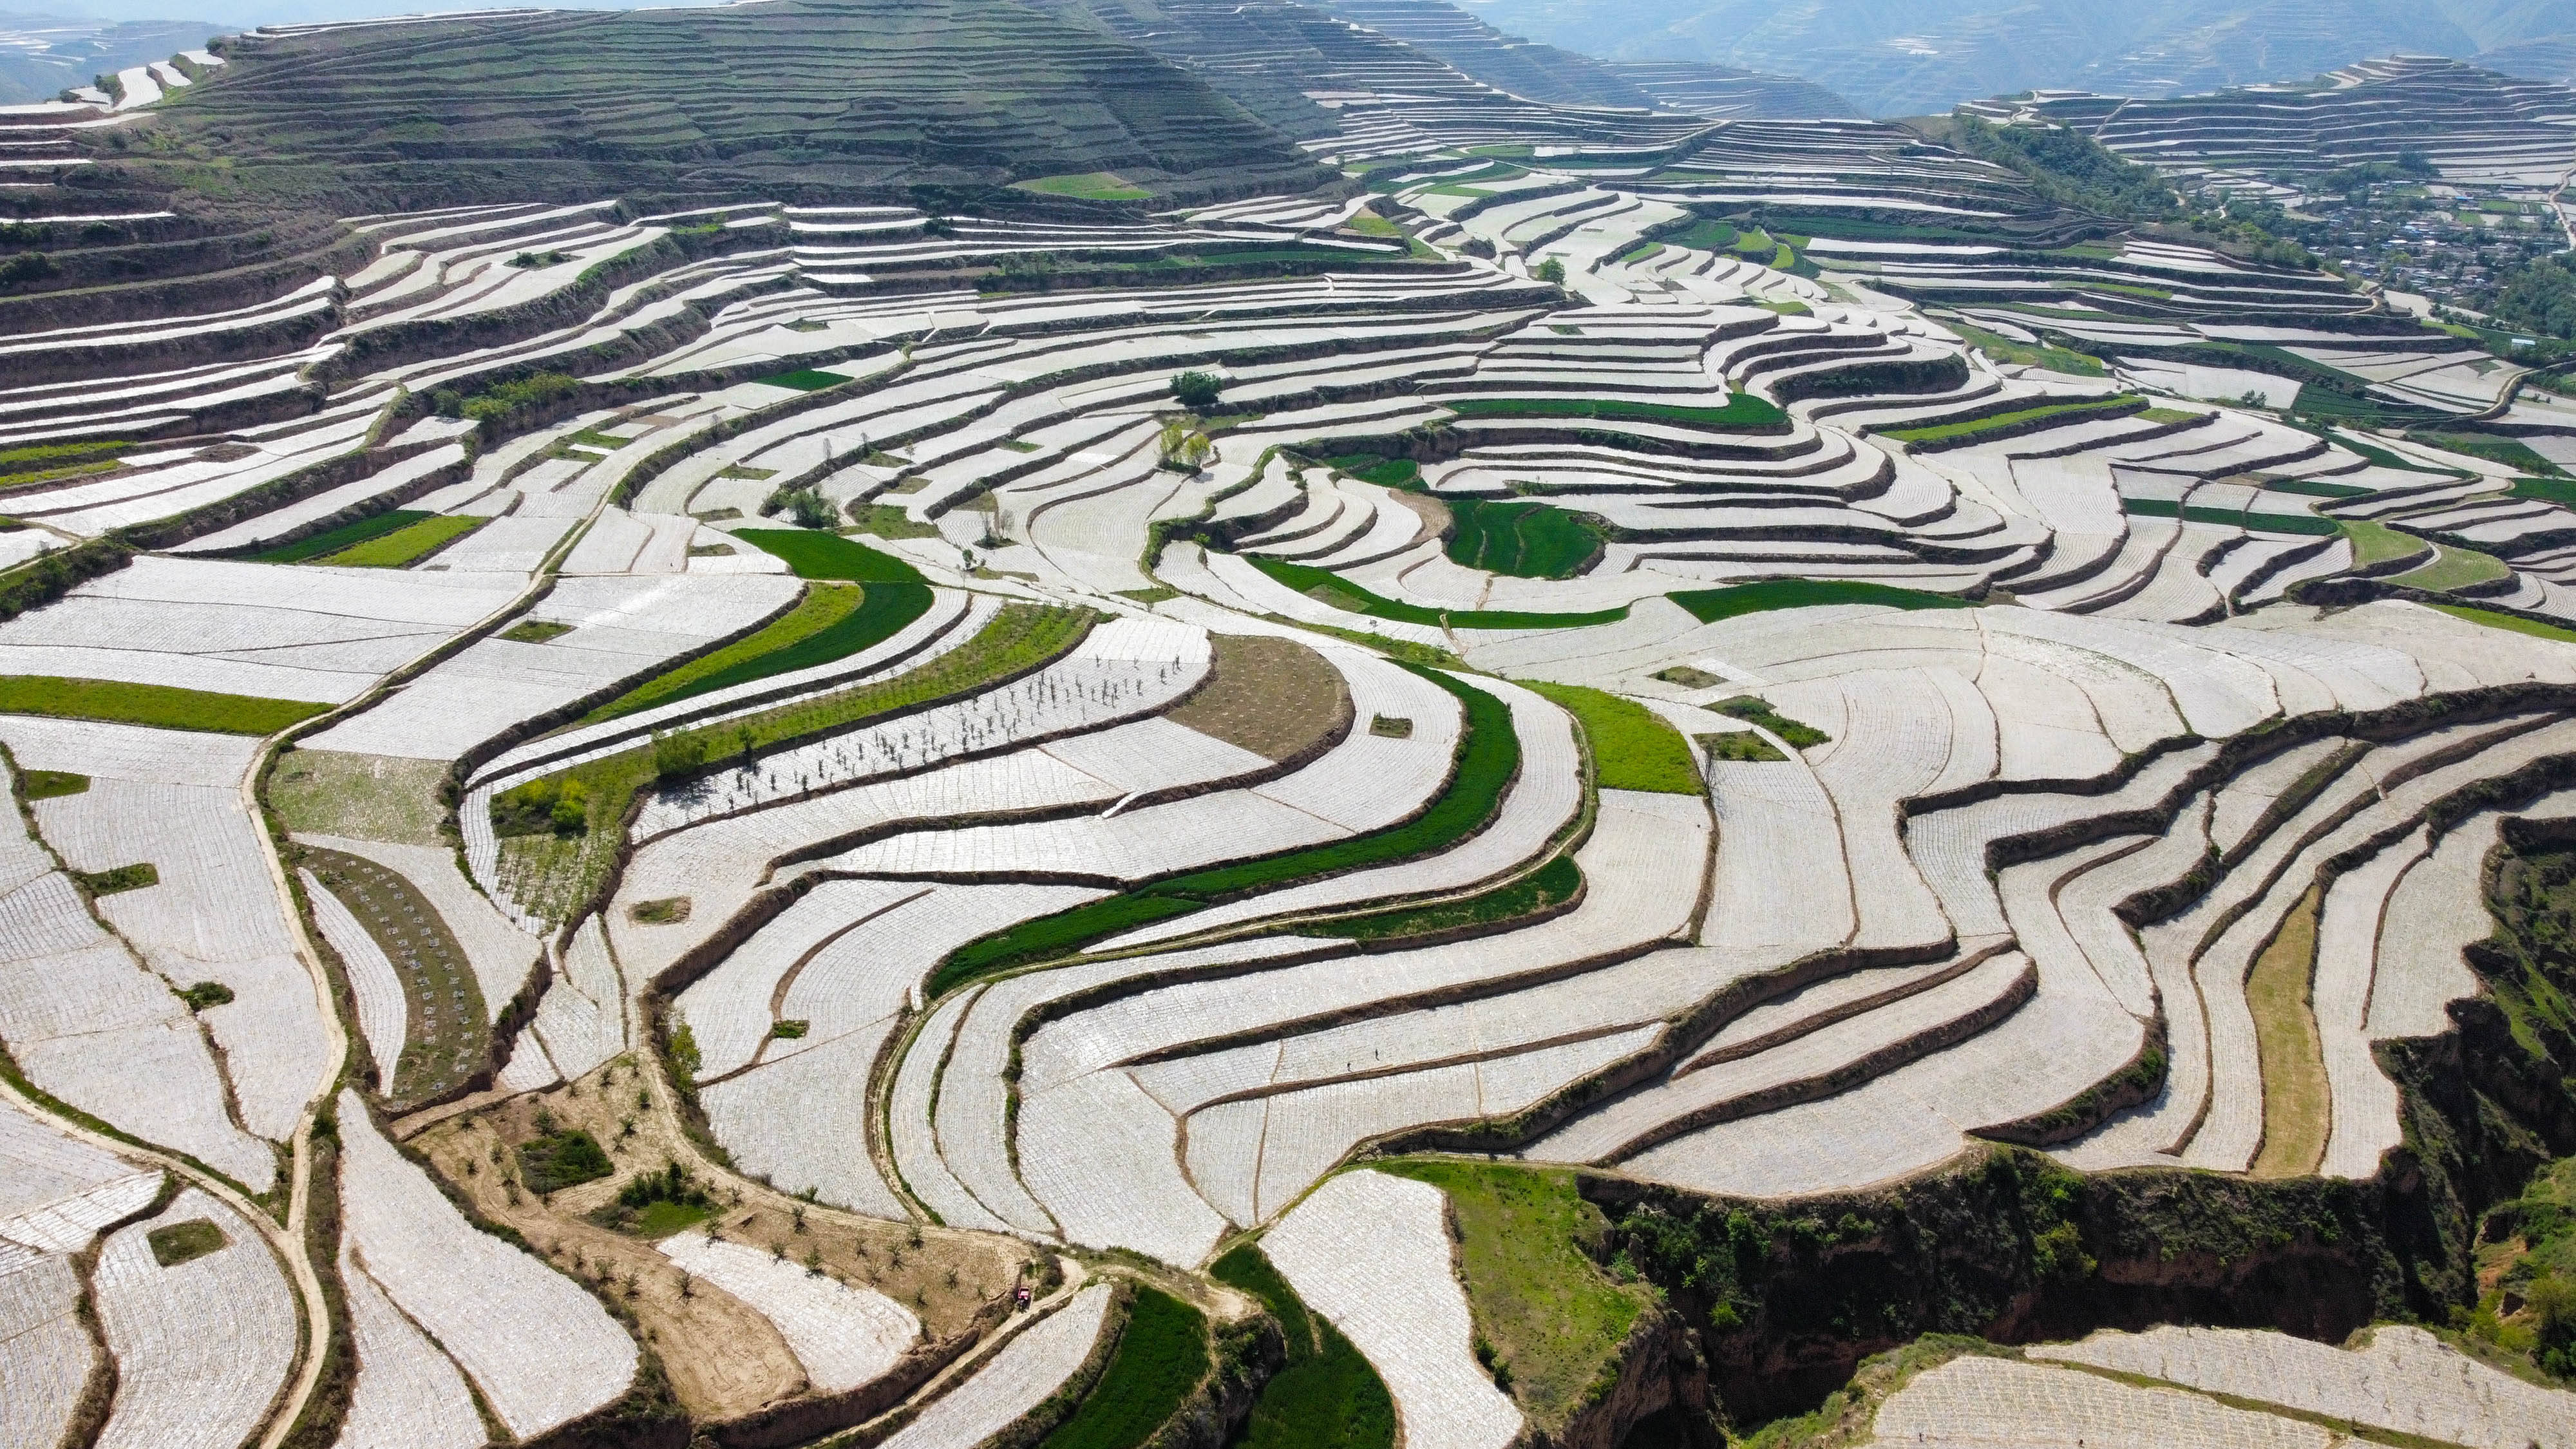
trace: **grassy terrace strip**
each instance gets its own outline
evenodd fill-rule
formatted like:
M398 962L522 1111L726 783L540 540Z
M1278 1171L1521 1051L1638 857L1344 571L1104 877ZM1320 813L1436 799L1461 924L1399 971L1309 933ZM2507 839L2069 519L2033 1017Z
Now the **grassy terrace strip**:
M119 722L207 732L267 735L333 708L327 703L262 698L191 690L170 686L44 676L0 676L0 712Z
M1721 408L1704 408L1615 400L1568 398L1495 398L1465 397L1447 400L1442 404L1459 417L1484 418L1528 417L1653 422L1714 429L1772 428L1787 424L1786 414L1775 404L1748 393L1737 393Z
M1042 1441L1043 1449L1136 1449L1168 1421L1206 1375L1209 1364L1205 1317L1195 1308L1164 1292L1139 1284L1135 1289L1129 1316L1109 1363L1073 1415Z
M396 509L358 520L294 542L249 555L249 561L272 563L300 563L345 551L440 516L422 511Z
M1466 716L1449 787L1412 821L1380 831L1272 857L1190 872L994 933L957 949L934 974L927 989L933 997L979 977L1027 963L1067 954L1101 938L1194 911L1224 899L1299 881L1434 854L1477 832L1491 820L1520 765L1520 748L1506 705L1433 669L1401 664L1459 699Z
M2330 537L2342 531L2339 521L2307 513L2256 512L2250 508L2240 509L2187 505L2169 499L2122 499L2123 511L2132 516L2168 518L2284 534Z
M2441 612L2474 623L2540 638L2563 642L2576 643L2576 630L2522 617L2460 605L2436 604L2430 606Z
M1446 501L1456 524L1444 548L1449 558L1464 566L1522 578L1566 579L1582 571L1601 555L1606 536L1602 529L1577 512L1538 502L1460 498Z
M842 385L854 380L846 375L810 369L800 369L755 379L757 384L802 392L814 392Z
M320 564L351 567L402 568L420 561L491 521L487 517L468 515L432 515L352 546L311 560Z
M676 668L593 710L581 723L596 722L721 689L837 661L880 643L924 614L933 598L927 585L890 583L855 586L820 582L812 586L794 609L749 637Z
M1982 435L2052 418L2099 413L2129 413L2141 400L2134 396L2124 395L2111 398L2044 405L1961 422L1890 430L1883 436L1904 443L1948 442Z
M1867 604L1904 610L1976 608L1976 600L1864 581L1782 579L1712 589L1673 593L1669 597L1703 623L1769 610L1851 604Z
M1390 910L1341 920L1299 925L1299 934L1367 941L1399 940L1527 919L1573 898L1582 885L1582 874L1571 855L1559 855L1535 872L1494 889L1465 898Z
M507 833L524 791L583 801L585 829L621 829L634 794L658 778L677 778L785 743L858 724L875 716L966 694L1059 657L1079 643L1097 617L1088 610L1017 603L1007 605L975 639L901 675L806 699L696 730L676 732L523 784L493 799L495 824Z
M2340 520L2340 527L2353 547L2355 566L2365 568L2429 552L2432 546L2413 536L2402 533L2374 520L2362 519Z
M2392 576L2389 583L2432 591L2445 591L2505 578L2512 572L2503 562L2485 553L2436 544L2436 559L2422 567Z
M1329 569L1256 555L1246 555L1247 560L1273 579L1298 592L1351 613L1435 627L1486 629L1572 628L1616 622L1628 617L1627 607L1587 613L1547 613L1504 611L1446 611L1385 598L1350 582Z
M839 534L793 529L742 529L731 535L785 561L798 578L871 584L894 583L926 584L926 580L915 567L899 558Z
M1561 1427L1585 1398L1651 1300L1650 1288L1613 1283L1589 1254L1608 1234L1609 1223L1599 1209L1579 1196L1572 1171L1449 1160L1413 1160L1383 1163L1378 1170L1437 1186L1448 1198L1457 1224L1459 1274L1473 1313L1480 1359L1487 1360L1524 1410L1542 1427Z
M1533 681L1518 682L1570 712L1580 721L1594 757L1598 788L1695 795L1704 788L1687 744L1676 729L1655 712L1634 701L1596 689L1574 685Z
M1285 1366L1264 1385L1235 1444L1238 1449L1392 1449L1397 1423L1392 1399L1374 1368L1327 1320L1308 1312L1286 1281L1253 1243L1245 1242L1218 1258L1208 1269L1213 1278L1260 1300L1281 1325L1286 1351Z

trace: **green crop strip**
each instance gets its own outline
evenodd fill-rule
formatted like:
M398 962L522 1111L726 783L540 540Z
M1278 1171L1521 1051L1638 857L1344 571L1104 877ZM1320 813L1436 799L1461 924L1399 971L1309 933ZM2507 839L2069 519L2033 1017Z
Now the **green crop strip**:
M2503 562L2485 553L2436 544L2436 559L2422 567L2391 577L2389 583L2432 591L2446 591L2508 577L2512 570Z
M842 535L797 529L742 529L731 536L751 544L785 561L799 578L845 582L926 584L926 579L914 566L895 556Z
M1784 579L1712 589L1676 593L1668 596L1705 624L1741 615L1778 609L1848 604L1868 604L1905 610L1975 608L1976 602L1957 596L1920 591L1864 581Z
M1254 1244L1246 1242L1217 1259L1209 1271L1215 1279L1259 1299L1281 1325L1286 1347L1286 1365L1265 1384L1237 1441L1238 1449L1391 1449L1397 1428L1394 1406L1382 1379L1352 1344L1319 1315L1310 1314L1280 1274Z
M811 369L799 369L752 380L757 384L802 392L813 392L839 386L854 381L850 376Z
M2562 470L2517 439L2497 435L2473 434L2417 429L2405 434L2411 442L2496 463L2532 474L2556 474Z
M2369 519L2345 519L2339 525L2353 546L2355 566L2366 567L2424 553L2431 547L2419 539Z
M1680 733L1655 712L1638 703L1604 691L1576 685L1521 680L1522 685L1564 708L1581 722L1593 754L1599 788L1696 795L1703 789L1700 774Z
M795 609L746 638L664 674L587 714L581 723L590 723L762 679L831 663L873 647L919 618L933 601L928 585L885 583L857 586L820 582L811 587Z
M41 676L0 676L0 712L110 721L206 732L267 735L331 709L331 704L222 694L159 685Z
M1492 819L1521 762L1520 745L1503 701L1434 670L1399 664L1457 698L1465 711L1463 736L1454 754L1451 782L1426 810L1406 823L1372 833L1270 857L1183 874L993 933L957 949L934 974L927 989L934 996L980 977L1021 964L1067 954L1098 939L1194 911L1221 900L1308 879L1425 856L1447 848L1483 828Z
M2569 507L2576 507L2576 480L2564 478L2539 478L2527 477L2515 480L2508 492L2513 497L2546 501Z
M1801 750L1829 741L1832 737L1822 730L1776 713L1768 703L1757 696L1743 695L1720 701L1707 707L1716 712L1768 730L1792 747Z
M1460 899L1392 909L1358 917L1298 925L1298 934L1370 941L1395 940L1522 920L1572 898L1583 882L1580 870L1570 855L1559 855L1535 872L1494 889Z
M1578 398L1452 398L1441 403L1457 416L1487 418L1531 417L1656 422L1715 429L1750 429L1784 425L1787 416L1773 403L1749 393L1736 393L1723 408L1711 408Z
M2576 630L2488 610L2449 604L2435 604L2430 606L2442 612L2473 623L2539 638L2576 644Z
M344 551L366 542L384 537L439 515L421 511L396 509L376 515L248 556L249 561L268 563L297 563Z
M1167 1293L1139 1284L1135 1289L1128 1319L1107 1367L1073 1415L1042 1441L1043 1449L1136 1449L1168 1422L1207 1373L1209 1362L1205 1317L1196 1309Z
M1076 646L1098 617L1086 609L1007 604L976 638L903 674L800 700L716 724L662 734L631 747L516 786L491 800L494 823L503 835L505 880L514 875L524 882L511 890L528 907L547 912L586 906L615 855L596 843L622 829L635 794L660 779L683 779L790 741L854 727L874 717L959 697L1042 666Z
M488 517L468 515L432 515L351 547L313 559L313 563L335 566L385 568L403 568L423 559L490 522Z
M1464 629L1525 629L1570 628L1615 622L1627 618L1627 607L1589 613L1560 614L1506 611L1441 610L1384 598L1324 568L1249 554L1247 560L1270 577L1297 592L1352 613L1403 622Z
M2140 399L2125 395L2107 399L2039 406L1962 422L1892 430L1883 435L1897 441L1910 443L1941 442L1977 436L2051 418L2078 417L2089 414L2130 411Z
M1460 498L1444 500L1457 524L1444 548L1449 558L1462 565L1516 577L1539 579L1565 579L1573 576L1600 556L1606 536L1601 528L1578 513L1541 503Z

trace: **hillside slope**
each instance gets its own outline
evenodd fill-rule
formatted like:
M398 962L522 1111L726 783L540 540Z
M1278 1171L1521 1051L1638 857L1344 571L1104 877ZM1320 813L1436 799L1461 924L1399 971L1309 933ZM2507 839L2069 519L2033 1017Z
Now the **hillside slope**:
M1852 0L1848 3L1780 5L1763 0L1493 0L1478 12L1495 26L1614 59L1694 60L1797 74L1846 95L1874 116L1938 112L1973 96L2069 86L2128 95L2167 95L2304 76L2374 56L2406 51L2459 57L2576 34L2576 7L2565 0L2273 0L2152 0L2117 7L2063 0Z
M234 41L231 67L171 108L166 125L231 164L230 185L413 206L435 200L545 199L615 190L731 192L754 187L825 194L884 187L986 185L1047 176L1109 172L1150 189L1180 192L1291 186L1312 175L1296 152L1243 110L1152 55L1004 0L778 0L752 7L621 12L516 12L423 23L283 29Z

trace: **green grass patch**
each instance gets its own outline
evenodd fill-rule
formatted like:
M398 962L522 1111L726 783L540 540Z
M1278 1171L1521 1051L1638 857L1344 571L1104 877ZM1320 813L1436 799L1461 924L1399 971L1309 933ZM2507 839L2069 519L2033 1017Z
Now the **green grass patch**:
M1712 252L1732 251L1742 235L1737 228L1726 222L1703 217L1687 229L1663 238L1666 244L1677 247Z
M272 699L199 691L159 685L41 676L0 676L0 712L101 720L207 732L267 735L333 708L327 703Z
M915 520L901 504L871 503L863 506L854 512L856 527L862 532L884 539L914 539L939 537L937 526Z
M2547 501L2576 509L2576 479L2527 477L2515 480L2508 491L2511 497Z
M2505 578L2512 572L2506 564L2488 554L2436 544L2436 559L2422 567L2391 577L2389 583L2431 591L2447 591Z
M31 801L81 794L90 789L91 777L79 773L43 770L26 770L21 772L21 786L24 797Z
M1040 177L1011 183L1013 188L1043 195L1093 200L1149 200L1153 192L1130 184L1110 171Z
M486 517L467 515L433 515L351 547L311 560L317 564L354 567L402 568L426 558L491 521Z
M1327 467L1363 481L1394 489L1418 490L1423 487L1418 464L1409 459L1384 457L1374 454L1358 453L1338 456L1325 461Z
M269 563L300 563L347 550L439 516L424 511L395 509L352 522L302 539L248 556L249 561Z
M544 1134L517 1147L521 1185L527 1190L542 1195L608 1176L614 1168L607 1154L587 1132L576 1129Z
M840 534L792 529L742 529L731 535L784 560L799 578L871 584L888 583L926 584L926 579L915 567L901 559Z
M2576 644L2576 630L2527 618L2462 605L2435 604L2430 606L2439 611L2467 621L2533 637Z
M2429 547L2423 540L2400 532L2373 520L2361 519L2339 520L2339 526L2351 542L2356 567L2368 567L2424 553Z
M2135 411L2139 399L2129 394L2112 398L2043 405L1966 421L1890 430L1883 435L1894 440L1909 443L1944 442L1987 435L2053 418L2074 418L2091 414Z
M1714 762L1760 763L1785 762L1788 757L1763 737L1751 731L1733 731L1699 735L1694 738Z
M1573 714L1582 726L1594 757L1599 788L1696 795L1704 786L1685 740L1661 715L1636 702L1601 690L1581 686L1539 681L1517 681Z
M2060 347L2045 344L2035 345L2015 342L2001 335L1955 319L1943 318L1941 324L2000 362L2041 367L2054 371L2078 375L2101 376L2107 371L2099 359Z
M2142 420L2163 425L2187 423L2203 415L2190 410L2166 407L2149 407L2133 415Z
M2404 434L2408 440L2419 444L2492 462L2531 474L2560 474L2562 470L2517 439L2506 436L2442 431L2430 429L2414 429Z
M1353 215L1347 224L1351 230L1361 235L1381 239L1396 239L1406 235L1402 228L1371 210L1363 209Z
M1627 607L1590 613L1560 614L1507 611L1447 611L1384 598L1326 569L1257 555L1246 555L1247 560L1267 575L1299 593L1348 612L1403 622L1467 629L1533 629L1582 627L1619 621L1628 615Z
M1702 428L1738 430L1775 427L1786 423L1786 415L1772 402L1741 391L1720 408L1693 407L1612 399L1463 397L1446 400L1441 404L1458 416L1561 418L1654 422Z
M1442 1159L1391 1162L1379 1170L1430 1184L1447 1195L1458 1224L1460 1273L1488 1367L1535 1422L1561 1427L1585 1401L1587 1392L1613 1361L1634 1324L1653 1302L1651 1289L1613 1282L1593 1258L1608 1233L1609 1222L1597 1207L1581 1198L1570 1170Z
M1393 1449L1397 1424L1393 1403L1381 1378L1357 1349L1321 1316L1309 1313L1277 1270L1252 1242L1245 1242L1217 1259L1209 1270L1212 1277L1261 1301L1282 1326L1286 1350L1284 1367L1263 1386L1234 1449Z
M1456 524L1444 548L1448 558L1465 566L1521 578L1566 579L1579 573L1600 557L1607 536L1601 526L1582 514L1534 501L1459 498L1444 500Z
M2329 498L2342 498L2368 496L2373 490L2347 484L2337 484L2321 479L2299 478L2271 478L2263 481L2262 486L2265 491Z
M797 369L752 380L760 385L802 392L815 392L839 386L854 381L850 376L813 369Z
M156 866L149 862L139 862L95 872L74 872L76 877L92 896L103 896L155 886L160 882Z
M794 609L748 637L659 676L584 716L585 724L844 659L882 642L924 614L932 601L932 590L925 584L880 583L862 586L817 582Z
M156 1264L164 1268L172 1268L216 1252L228 1245L224 1235L212 1221L196 1219L150 1229L145 1236Z
M1449 847L1487 824L1518 769L1521 751L1507 708L1499 699L1436 670L1401 665L1457 698L1464 711L1465 732L1454 754L1450 783L1428 808L1409 822L1365 835L1266 858L1189 872L987 935L954 951L933 975L927 989L933 997L982 976L1028 962L1068 954L1093 941L1257 890L1423 856Z
M1848 604L1876 605L1904 610L1975 608L1975 602L1957 596L1914 590L1864 581L1782 579L1704 590L1680 592L1668 596L1705 624L1741 615L1778 609Z
M1399 940L1526 919L1572 898L1583 884L1580 870L1570 855L1559 855L1535 872L1504 885L1466 898L1387 910L1367 915L1298 926L1298 934L1374 941Z
M1822 730L1776 713L1768 703L1756 696L1741 695L1707 706L1716 712L1769 731L1794 748L1802 750L1829 741L1832 737Z
M555 621L531 619L524 621L501 633L499 637L510 642L541 644L571 632L575 626Z
M1195 1307L1159 1290L1138 1283L1134 1289L1127 1320L1110 1360L1096 1384L1071 1416L1042 1442L1046 1449L1135 1449L1171 1418L1207 1373L1209 1362L1205 1318Z

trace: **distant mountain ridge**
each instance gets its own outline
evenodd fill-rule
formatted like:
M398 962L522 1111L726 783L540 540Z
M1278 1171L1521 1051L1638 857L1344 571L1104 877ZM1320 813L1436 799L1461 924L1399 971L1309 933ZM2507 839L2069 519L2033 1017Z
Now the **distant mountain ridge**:
M2403 52L2475 59L2505 73L2537 79L2565 79L2576 66L2576 0L2133 0L2113 7L2094 0L1462 0L1475 15L1503 29L1615 61L1691 61L1797 75L1850 99L1862 113L1882 116L1941 113L1968 99L2033 89L2079 88L2110 95L2169 96L2313 75L2371 57Z

